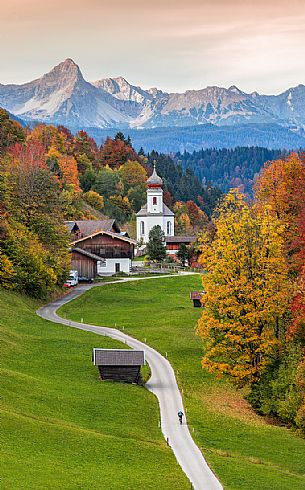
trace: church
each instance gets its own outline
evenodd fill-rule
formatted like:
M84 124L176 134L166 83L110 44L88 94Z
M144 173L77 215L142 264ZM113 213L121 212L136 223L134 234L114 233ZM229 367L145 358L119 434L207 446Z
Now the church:
M162 187L163 183L161 177L157 175L155 163L154 165L153 172L147 181L147 202L137 214L136 218L137 224L137 242L142 241L145 245L149 240L149 232L154 226L159 225L163 231L166 237L174 237L174 213L163 203L163 191Z

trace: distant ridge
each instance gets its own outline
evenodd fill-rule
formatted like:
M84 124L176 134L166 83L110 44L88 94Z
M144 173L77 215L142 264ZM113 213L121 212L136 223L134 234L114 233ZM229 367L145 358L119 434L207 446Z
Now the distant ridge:
M155 88L145 90L140 87L129 84L127 80L122 77L102 79L91 83L85 80L79 67L72 59L68 58L39 79L20 85L0 85L0 106L26 121L42 121L47 123L60 124L76 128L88 127L95 128L143 128L180 127L193 126L210 123L217 126L234 126L247 123L264 124L275 124L297 132L305 130L305 85L293 87L278 95L261 95L256 92L249 94L244 92L234 85L228 88L213 86L197 90L189 90L183 93L167 93Z

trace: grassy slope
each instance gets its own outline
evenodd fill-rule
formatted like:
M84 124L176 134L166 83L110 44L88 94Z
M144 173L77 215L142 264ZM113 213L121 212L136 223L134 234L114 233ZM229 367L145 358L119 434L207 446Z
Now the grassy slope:
M188 300L189 291L199 289L201 285L199 276L167 278L114 285L93 289L77 300L62 308L61 313L74 320L79 320L81 316L88 323L112 326L124 326L126 332L142 340L146 338L148 344L155 347L162 353L168 352L168 358L176 370L179 382L184 391L184 399L188 412L189 425L194 428L194 436L204 453L208 461L222 481L226 489L263 490L297 490L305 488L305 441L297 437L290 431L285 428L268 425L265 420L254 413L238 392L224 381L218 380L201 369L200 360L202 351L200 339L195 336L194 329L200 310L192 307L192 303Z
M35 315L35 305L32 301L10 293L0 291L1 387L1 459L1 489L102 489L184 489L189 488L189 484L164 440L158 427L159 414L157 400L142 387L100 381L91 361L91 347L123 347L120 343L92 334L71 329L42 320Z

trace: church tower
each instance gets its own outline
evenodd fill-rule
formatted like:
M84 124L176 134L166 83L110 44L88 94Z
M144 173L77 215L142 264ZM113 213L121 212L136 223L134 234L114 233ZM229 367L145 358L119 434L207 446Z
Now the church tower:
M156 171L155 161L152 175L147 179L147 202L137 214L137 241L141 240L146 244L149 240L149 232L154 226L159 225L164 232L166 236L174 236L174 213L163 203L163 191L162 187L163 183L162 179L158 175Z

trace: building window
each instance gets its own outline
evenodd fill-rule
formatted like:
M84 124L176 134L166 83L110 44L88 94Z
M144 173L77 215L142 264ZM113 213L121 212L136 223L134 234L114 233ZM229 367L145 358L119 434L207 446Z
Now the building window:
M157 205L157 197L153 197L153 205Z
M141 235L144 235L145 234L144 221L141 221L140 224L140 231Z
M168 221L167 224L167 235L171 235L172 231L171 232L172 228L172 225L170 221Z
M120 263L115 263L115 272L118 273L120 272Z

